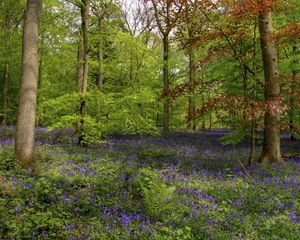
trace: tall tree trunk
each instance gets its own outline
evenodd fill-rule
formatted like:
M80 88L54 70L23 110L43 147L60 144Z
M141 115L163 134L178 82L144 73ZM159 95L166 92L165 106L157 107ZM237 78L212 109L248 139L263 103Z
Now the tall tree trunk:
M1 117L1 124L3 125L7 125L7 114L9 97L8 94L9 71L10 58L11 52L11 45L10 40L12 29L11 31L10 20L10 14L9 11L5 17L4 26L3 32L4 30L4 56L5 60L4 64L3 81L3 92L2 100L3 114Z
M3 125L7 125L7 119L8 101L8 89L9 71L9 63L6 62L4 65L3 83L3 97L2 102L3 112L1 124Z
M104 74L103 61L103 26L102 22L103 19L99 17L98 20L98 27L100 35L99 37L98 54L98 61L99 67L98 71L97 86L100 91L103 91Z
M242 68L243 74L242 73L243 79L243 105L242 122L242 126L245 126L246 128L247 122L247 110L248 102L248 98L247 94L248 95L247 91L248 87L247 78L247 70L243 64Z
M43 51L44 41L45 37L43 32L40 37L40 41L39 56L39 65L38 82L38 89L41 89L42 85L42 80L43 64Z
M78 69L77 78L77 83L76 81L78 91L81 92L82 88L83 76L83 62L84 62L83 58L83 54L84 50L83 43L82 31L80 31L80 37L78 45L77 54Z
M204 89L204 75L202 72L201 83L201 101L203 106L204 104L205 99L204 92L205 92ZM202 125L202 131L205 131L206 127L205 117L203 114ZM210 113L210 120L211 118L211 111ZM210 127L211 129L211 126Z
M83 44L82 35L82 31L80 31L80 37L77 48L77 64L78 62L77 75L76 84L78 92L81 93L83 77ZM75 126L75 132L78 133L80 132L80 121L78 121ZM80 115L81 101L76 107L76 113L79 117Z
M266 105L264 121L264 132L263 147L262 152L260 158L260 162L263 164L280 163L284 162L281 157L280 142L280 92L279 71L278 66L277 53L273 36L273 32L272 19L271 11L264 13L259 14L259 27L261 48L262 52L263 62L265 81L265 97Z
M82 58L83 62L83 72L82 76L83 76L82 80L81 93L86 93L87 91L88 70L89 50L88 32L89 22L89 0L82 0L81 10L82 24L82 28L83 48L83 54Z
M89 50L88 32L89 22L89 0L82 0L81 8L82 28L82 35L83 49L82 58L83 62L82 69L82 75L80 92L84 95L87 91L88 70ZM80 118L79 136L79 140L78 144L82 144L84 140L84 126L85 106L85 102L84 98L82 98L80 104L79 113L81 120Z
M245 54L244 45L242 41L240 44L239 55L240 57L238 58L242 76L243 80L243 100L242 119L242 126L245 127L246 127L247 123L247 119L246 112L247 114L248 97L248 93L247 88L248 90L247 77L247 69L245 64L242 59L243 55L244 57L246 53Z
M212 128L212 113L210 110L209 117L209 125L208 129L211 130Z
M163 111L163 132L169 132L170 105L169 82L169 35L173 27L172 24L173 18L172 20L171 11L171 7L172 3L171 1L167 1L165 2L166 6L162 3L161 7L165 9L161 12L158 8L158 1L153 0L151 1L153 6L155 18L157 23L157 26L159 30L162 35L163 45L163 94L164 98ZM164 12L164 14L160 13Z
M296 83L296 73L297 75L296 67L295 65L297 64L296 57L296 52L297 48L295 44L292 48L293 52L292 69L292 80L290 88L290 104L289 119L290 137L291 140L296 140L294 128L294 120L295 102L295 89L297 88Z
M168 34L165 34L163 37L163 85L164 91L163 89L164 95L164 107L163 126L163 131L165 132L169 132L169 121L170 107L169 88L169 38Z
M194 91L195 85L195 71L194 58L194 54L192 49L189 49L188 53L189 57L189 84L190 88L188 100L188 120L187 129L190 131L194 131L196 128L195 120L192 118L193 114L195 111L195 104L194 95L195 89Z
M251 141L249 158L248 159L248 165L251 166L255 158L256 148L256 141L257 125L256 121L255 110L253 104L251 104L251 132L250 141ZM253 88L252 97L254 101L256 100L257 82L257 72L256 53L256 38L257 24L255 23L253 34L253 60L252 64L253 68Z
M134 65L133 60L133 50L132 45L129 50L130 54L129 61L129 80L131 84L134 82L134 76L133 78L134 73L132 72L134 72L133 65Z
M142 60L140 61L138 56L136 56L136 63L137 69L136 67L135 81L137 85L138 93L140 93L141 89L140 75L139 72L142 66L143 66L143 62ZM141 59L143 59L145 55L143 54L141 57Z
M103 91L104 77L104 63L103 44L103 20L104 18L100 16L98 16L98 28L99 34L98 41L98 74L96 80L96 85L99 91L101 92ZM99 123L101 118L101 108L99 100L96 100L96 113L97 111L96 118L96 122Z
M45 38L44 33L40 33L40 40L38 56L39 55L38 73L38 78L37 95L37 105L38 105L40 101L40 97L38 93L39 91L42 87L42 83L43 65L43 54L44 40ZM38 126L40 125L39 120L37 117L36 120L35 125Z
M16 158L20 163L26 169L35 167L34 144L34 134L37 90L38 78L38 53L39 31L40 16L42 5L41 0L28 0L26 9L24 27L23 35L22 60L22 72L20 86L20 93L18 111L16 128L15 149Z

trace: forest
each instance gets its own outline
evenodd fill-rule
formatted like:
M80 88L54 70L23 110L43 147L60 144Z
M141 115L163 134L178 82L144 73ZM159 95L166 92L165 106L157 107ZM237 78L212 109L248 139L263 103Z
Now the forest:
M17 240L27 239L70 240L84 239L105 240L190 240L214 239L223 240L299 240L300 233L300 0L0 0L0 239Z

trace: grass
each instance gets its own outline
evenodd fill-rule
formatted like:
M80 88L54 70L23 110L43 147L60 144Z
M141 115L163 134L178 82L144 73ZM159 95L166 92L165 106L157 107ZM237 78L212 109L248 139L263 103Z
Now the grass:
M191 134L187 133L174 133L159 137L137 136L126 137L118 136L108 138L106 142L98 146L83 148L74 145L70 130L56 130L49 133L44 129L37 129L38 174L34 175L21 169L17 164L13 156L13 128L8 128L0 134L2 146L0 157L0 239L163 239L295 239L299 239L300 223L300 165L298 157L291 157L284 167L271 166L263 167L257 165L244 168L249 153L248 144L244 142L234 147L220 145L220 139L226 132L214 131ZM283 154L294 156L299 150L299 142L291 142L283 136Z

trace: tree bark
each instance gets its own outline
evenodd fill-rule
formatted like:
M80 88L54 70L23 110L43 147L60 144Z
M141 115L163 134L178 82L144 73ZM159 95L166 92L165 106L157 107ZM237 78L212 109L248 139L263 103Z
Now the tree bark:
M44 33L40 33L41 37L40 35L40 40L39 57L39 62L38 83L38 90L41 89L42 85L42 81L43 65L43 53L44 41L44 37L45 39Z
M194 96L195 78L195 73L194 58L194 54L192 49L189 49L188 53L189 57L189 84L190 88L188 100L188 120L187 129L190 131L194 131L196 128L195 120L190 117L192 117L194 112L195 112L195 103Z
M163 94L164 98L163 111L163 132L169 132L169 128L170 108L170 103L169 92L170 88L169 83L169 34L173 27L171 21L172 23L172 19L170 13L171 5L171 1L166 1L165 10L165 14L161 15L159 9L158 11L157 2L158 1L152 0L153 7L154 9L154 13L156 20L158 28L162 36L163 44Z
M247 114L248 98L248 93L247 88L248 90L247 75L247 70L244 65L242 66L241 67L243 72L242 77L243 75L243 104L242 121L242 125L246 127L247 125Z
M22 69L20 87L20 93L18 111L16 128L15 149L15 154L17 159L23 167L27 169L35 167L34 144L34 133L35 121L38 75L38 61L39 63L38 54L39 30L40 15L42 6L41 0L28 0L26 10L23 34L22 59Z
M210 110L209 117L209 125L208 130L211 130L212 128L212 113Z
M7 119L8 101L8 90L9 72L9 63L6 62L4 65L3 83L3 98L2 102L3 112L1 124L5 126L6 124L7 126Z
M169 132L169 120L170 108L169 89L169 38L168 34L165 34L163 37L163 80L164 86L163 84L164 92L164 109L163 128L163 132Z
M250 167L255 159L256 147L256 141L257 125L255 113L255 110L253 104L251 104L251 134L250 139L251 143L250 148L250 152L248 160L248 164ZM252 96L253 100L256 100L257 94L257 69L256 54L257 56L256 39L257 26L256 22L254 26L253 37L252 41L253 43L253 60L252 64L253 70L253 89Z
M11 26L10 22L11 18L9 11L4 18L5 19L3 23L4 38L4 52L3 52L5 60L4 64L3 81L3 89L2 104L3 110L1 118L1 124L3 125L7 125L7 120L8 100L9 100L8 91L9 85L8 87L9 77L9 69L10 61L11 49L11 45L10 40L12 32Z
M296 80L297 70L296 72L296 67L295 65L297 64L296 57L296 52L297 48L295 44L292 48L293 53L292 68L292 80L290 88L290 98L289 100L290 104L289 119L290 137L291 140L296 140L294 128L294 121L295 103L295 90L297 87Z
M87 92L88 76L88 71L89 49L88 33L89 21L89 0L82 0L81 8L82 28L82 41L83 45L82 60L83 61L82 66L82 76L80 89L80 93L84 94ZM85 106L85 102L84 98L81 98L79 112L80 117L79 136L79 140L78 144L81 146L84 140L84 129L83 131L84 126Z
M201 101L203 106L205 100L204 91L205 93L204 84L204 76L202 73L201 82ZM202 131L205 131L206 127L206 122L205 115L203 115L202 124ZM210 113L210 119L211 117L211 111Z
M103 23L102 25L103 20L102 18L98 18L98 26L100 35L99 37L98 54L98 62L99 66L97 82L97 86L100 91L103 91L104 73L103 62L103 35L102 37L103 31Z
M89 50L88 32L89 22L89 0L82 0L81 10L82 24L82 28L83 48L83 69L82 80L81 93L86 93L87 91L88 70Z
M280 142L280 112L279 114L280 106L280 88L279 73L277 55L273 33L272 18L271 11L264 13L259 14L259 27L261 48L262 52L263 62L265 81L265 98L266 104L264 122L264 132L263 147L260 158L260 162L263 164L282 163L283 161L281 157Z
M83 56L83 52L84 52L83 48L82 31L80 33L80 39L78 45L77 54L78 68L77 79L77 83L76 81L78 91L81 92L82 88L83 76L83 61L84 63Z

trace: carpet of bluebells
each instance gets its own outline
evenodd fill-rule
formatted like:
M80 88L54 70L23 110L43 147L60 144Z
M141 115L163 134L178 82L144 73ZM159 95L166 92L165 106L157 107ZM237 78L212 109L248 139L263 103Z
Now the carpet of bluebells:
M249 153L249 144L245 141L237 145L221 145L220 140L228 131L211 131L195 133L171 133L160 137L115 135L104 139L103 143L88 147L78 147L71 129L51 130L36 128L36 151L38 162L36 173L20 169L13 156L14 134L14 127L0 128L0 239L117 239L171 239L273 239L300 239L300 162L298 157L300 152L300 141L290 141L286 135L282 135L282 149L286 162L284 166L271 166L265 167L255 164L250 167L246 166Z

